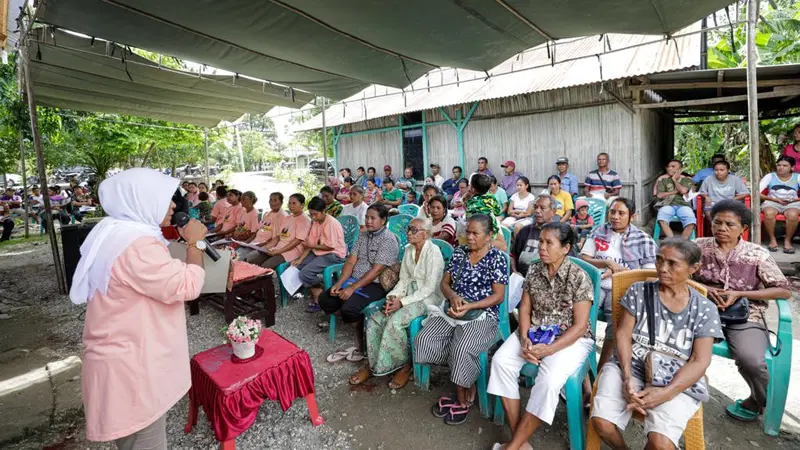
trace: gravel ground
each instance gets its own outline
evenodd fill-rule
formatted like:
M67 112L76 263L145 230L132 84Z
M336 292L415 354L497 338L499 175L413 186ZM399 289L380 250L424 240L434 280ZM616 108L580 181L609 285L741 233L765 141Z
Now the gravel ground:
M253 426L236 440L238 449L333 449L362 448L387 449L416 448L489 448L493 442L507 439L507 431L472 413L467 423L460 427L447 427L428 413L436 398L450 390L446 369L436 368L432 375L432 392L420 392L411 384L401 391L389 391L386 378L371 379L365 386L354 389L347 385L347 377L358 368L348 363L332 365L325 362L325 356L336 348L353 342L352 329L344 326L337 327L337 346L328 342L326 333L319 333L316 323L325 319L321 314L310 316L304 312L304 302L294 301L286 308L279 308L274 330L308 351L315 369L317 401L326 425L312 428L304 402L298 401L285 413L273 402L264 403ZM16 308L9 319L0 320L0 352L15 347L45 347L56 358L80 353L83 308L72 305L66 296L57 295L48 245L44 242L3 247L0 251L0 303ZM782 434L777 439L764 436L757 424L736 424L725 417L723 409L732 398L739 398L747 389L731 362L715 358L709 373L715 398L706 405L705 420L708 449L756 448L797 449L800 445L795 426L800 415L800 396L791 392ZM59 418L52 428L35 431L23 440L0 448L28 450L113 449L113 445L86 442L82 413L77 411L71 415ZM184 397L168 414L169 449L209 449L218 447L204 413L200 412L198 424L190 435L183 432L189 401ZM193 354L221 344L220 331L225 324L221 312L202 306L200 316L187 316L190 348ZM541 429L532 440L538 447L567 448L566 415L562 405L557 413L554 426ZM643 443L641 424L632 424L627 434L633 447L638 449ZM794 343L795 367L800 363L800 344ZM800 336L797 327L800 322L795 304L795 336ZM44 326L34 328L27 326L32 321L39 321ZM794 369L793 385L800 382Z

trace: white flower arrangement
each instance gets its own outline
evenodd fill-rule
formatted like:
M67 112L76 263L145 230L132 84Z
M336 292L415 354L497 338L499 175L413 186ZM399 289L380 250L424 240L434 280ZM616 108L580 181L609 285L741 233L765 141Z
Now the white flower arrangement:
M223 331L228 342L235 343L246 343L257 342L262 330L261 320L254 320L244 316L239 316L230 323Z

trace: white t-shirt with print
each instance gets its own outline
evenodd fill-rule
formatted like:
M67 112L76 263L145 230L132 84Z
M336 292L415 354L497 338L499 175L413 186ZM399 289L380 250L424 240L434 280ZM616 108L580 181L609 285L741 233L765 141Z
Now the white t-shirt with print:
M526 212L530 204L535 202L536 196L529 193L524 199L520 197L519 193L516 193L511 196L510 201L510 210Z
M362 226L365 225L365 218L366 212L369 206L366 202L362 202L358 207L355 207L351 204L344 205L342 211L341 215L349 215L357 217L360 225Z
M581 251L581 254L596 259L611 260L628 269L632 268L623 260L621 250L623 239L622 233L613 232L611 238L611 242L607 243L593 239L587 239ZM612 280L610 276L601 280L601 288L609 291L612 287ZM655 268L655 264L647 264L642 269L651 269Z

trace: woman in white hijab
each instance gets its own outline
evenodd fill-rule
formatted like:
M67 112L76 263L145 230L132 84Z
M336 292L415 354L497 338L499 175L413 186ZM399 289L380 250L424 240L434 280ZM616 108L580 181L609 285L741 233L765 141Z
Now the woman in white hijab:
M92 441L115 441L119 449L166 449L166 413L190 388L189 353L183 302L195 299L200 293L204 281L203 254L196 244L205 237L206 227L194 220L179 231L189 246L185 263L170 257L160 226L169 226L175 206L171 199L179 181L151 169L138 168L124 171L104 181L99 188L100 201L108 216L94 227L81 247L81 258L74 275L70 296L74 304L87 303L83 339L85 347L82 374L83 399L87 423L87 438Z

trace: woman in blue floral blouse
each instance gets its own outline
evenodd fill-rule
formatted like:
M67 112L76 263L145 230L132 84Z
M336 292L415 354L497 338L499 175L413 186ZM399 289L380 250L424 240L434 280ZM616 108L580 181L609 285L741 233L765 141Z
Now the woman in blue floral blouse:
M468 220L466 229L467 245L456 249L441 281L441 290L446 300L439 306L431 306L422 329L415 339L415 362L421 364L449 365L452 380L457 386L457 395L441 397L433 407L432 413L451 425L457 425L465 422L475 396L475 384L480 370L479 355L487 350L495 340L498 329L498 305L502 303L508 279L508 262L505 254L492 246L491 230L493 218L483 214L474 214Z

